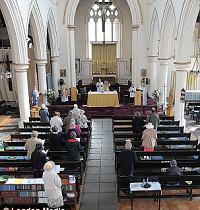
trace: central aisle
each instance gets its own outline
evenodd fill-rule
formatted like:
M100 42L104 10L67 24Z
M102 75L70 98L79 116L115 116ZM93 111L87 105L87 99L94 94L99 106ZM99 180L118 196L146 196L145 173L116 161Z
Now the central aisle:
M117 210L117 203L116 182L116 178L114 164L113 140L112 123L112 118L106 119L92 119L92 126L91 145L89 151L88 162L86 170L86 174L85 181L83 187L83 192L81 202L81 210Z

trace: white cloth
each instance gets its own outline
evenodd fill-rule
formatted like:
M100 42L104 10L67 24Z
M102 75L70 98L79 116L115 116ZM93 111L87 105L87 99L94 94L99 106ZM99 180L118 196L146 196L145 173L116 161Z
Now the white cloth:
M103 92L104 91L104 87L103 82L97 82L96 84L97 92Z
M53 199L57 199L61 197L62 197L62 191L61 187L62 185L61 180L57 173L54 171L44 171L43 175L42 179L43 177L44 185L45 193L48 199L49 200Z
M130 98L136 97L135 96L135 94L136 88L131 86L129 89L130 94Z
M58 132L62 132L62 127L63 123L61 118L57 116L55 116L51 118L50 122L51 128L55 126L58 128Z
M142 104L145 105L147 105L147 87L143 87L143 93L142 97L143 95L143 100Z

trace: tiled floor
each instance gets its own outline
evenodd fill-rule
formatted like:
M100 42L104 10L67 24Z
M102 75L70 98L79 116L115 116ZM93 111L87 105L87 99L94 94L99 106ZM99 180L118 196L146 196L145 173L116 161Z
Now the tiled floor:
M92 128L91 145L89 153L89 159L87 165L86 173L81 202L81 210L117 210L117 204L116 181L116 177L114 167L114 159L113 144L112 121L111 119L92 119Z

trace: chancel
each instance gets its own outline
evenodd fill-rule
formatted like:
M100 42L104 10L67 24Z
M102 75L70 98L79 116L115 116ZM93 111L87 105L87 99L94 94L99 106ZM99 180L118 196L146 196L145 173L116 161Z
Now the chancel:
M0 164L0 209L44 209L51 208L90 210L114 209L125 210L133 208L138 210L163 208L167 210L178 209L181 203L181 209L200 209L200 202L192 197L200 197L200 177L199 172L200 164L198 147L200 111L200 0L42 0L17 1L11 0L0 0ZM33 161L43 158L44 151L51 162L52 167L47 169L51 180L52 174L58 177L58 184L63 193L52 188L53 200L45 195L46 188L50 187L42 180L44 161ZM168 176L165 172L173 158L182 170L182 176ZM159 189L151 193L152 188L142 182L148 179L152 186L156 183ZM145 126L148 122L156 126L143 133ZM37 149L36 145L41 139L44 144L44 148ZM148 139L150 146L142 144L142 139ZM129 167L131 173L125 173L123 165ZM27 156L28 143L33 154ZM137 179L136 189L130 188ZM32 177L37 171L41 178ZM168 187L166 183L179 183ZM128 158L122 161L122 153ZM78 136L69 136L72 131ZM57 175L53 168L59 168ZM129 147L125 147L125 142L129 142ZM185 196L184 200L175 198ZM154 136L150 135L153 128ZM58 205L57 201L64 201ZM152 120L155 115L157 120ZM169 197L175 197L172 201Z

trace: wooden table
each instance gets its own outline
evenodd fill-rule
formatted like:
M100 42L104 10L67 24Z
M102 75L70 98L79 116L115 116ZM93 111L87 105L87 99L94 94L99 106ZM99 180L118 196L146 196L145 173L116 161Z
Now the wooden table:
M107 92L88 92L88 96L87 105L89 107L119 107L119 103L118 94L116 91L109 91Z

